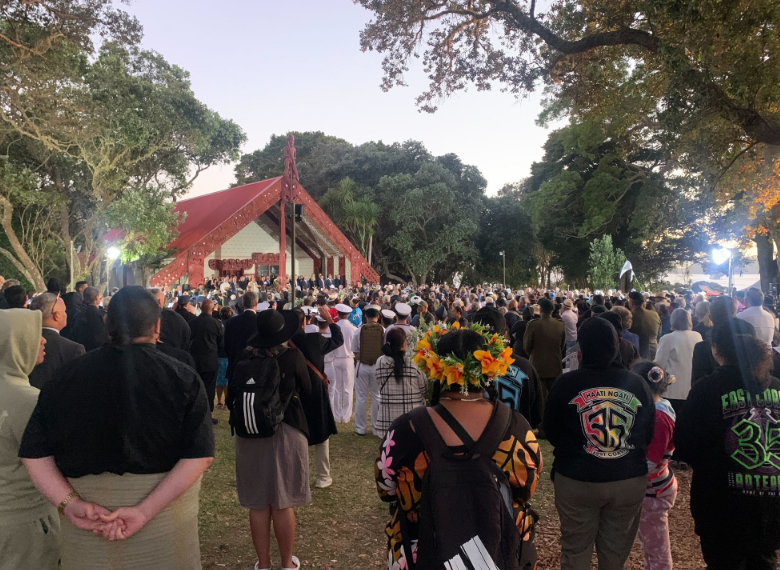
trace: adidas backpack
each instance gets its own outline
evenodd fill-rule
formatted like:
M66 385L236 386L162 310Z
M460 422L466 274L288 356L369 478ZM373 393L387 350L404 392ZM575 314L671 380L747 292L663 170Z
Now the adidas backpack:
M441 570L463 569L486 570L521 570L522 540L513 518L511 489L505 473L493 462L492 457L510 424L512 412L508 406L498 403L492 416L479 440L474 442L467 432L442 405L434 408L464 443L465 453L454 453L445 443L430 417L427 408L419 407L408 414L429 457L429 464L425 473L422 486L416 562L409 565L412 570ZM412 552L407 526L407 518L404 512L400 517L405 551Z
M273 436L283 419L285 410L293 394L292 392L286 402L282 402L280 395L281 373L276 358L260 356L242 362L236 367L231 383L234 389L234 395L230 417L231 430L233 434L246 438L264 438Z

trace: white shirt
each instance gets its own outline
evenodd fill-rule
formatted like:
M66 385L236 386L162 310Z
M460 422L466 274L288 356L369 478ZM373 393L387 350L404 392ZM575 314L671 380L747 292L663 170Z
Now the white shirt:
M389 332L395 328L399 328L403 330L407 335L407 337L413 328L410 324L406 323L400 323L396 324L393 324L387 327L384 334L385 341Z
M355 358L352 349L354 342L354 338L357 334L358 329L347 319L340 319L336 324L341 328L344 339L343 345L333 351L335 358Z
M737 314L737 318L744 320L752 325L755 329L757 338L761 340L771 347L771 343L773 339L775 330L774 323L774 319L772 315L761 307L750 307Z
M685 331L674 331L661 337L654 360L669 374L675 376L675 383L670 384L663 396L668 399L686 400L691 387L692 371L692 360L695 345L703 339L698 332L687 330Z
M61 334L59 330L54 328L50 327L43 326L42 329L48 330L58 333L56 334Z

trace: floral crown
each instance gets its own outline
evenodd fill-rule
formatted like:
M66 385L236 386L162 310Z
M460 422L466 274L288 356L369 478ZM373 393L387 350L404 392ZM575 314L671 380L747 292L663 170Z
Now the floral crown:
M417 344L413 361L431 380L440 382L442 391L458 391L468 395L469 389L481 391L490 386L494 379L505 375L509 366L514 362L511 348L505 346L501 337L488 331L481 324L474 324L466 328L481 335L484 340L485 348L468 354L465 359L460 359L453 354L441 355L438 350L440 340L444 335L461 328L457 321L450 326L437 325L428 330Z

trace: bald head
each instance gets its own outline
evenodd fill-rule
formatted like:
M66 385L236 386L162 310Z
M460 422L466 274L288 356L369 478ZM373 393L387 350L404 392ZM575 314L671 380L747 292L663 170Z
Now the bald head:
M150 288L149 291L154 297L158 304L161 309L164 308L165 300L165 296L163 290L160 288Z
M201 312L210 315L212 314L214 305L213 301L209 299L205 299L201 304Z

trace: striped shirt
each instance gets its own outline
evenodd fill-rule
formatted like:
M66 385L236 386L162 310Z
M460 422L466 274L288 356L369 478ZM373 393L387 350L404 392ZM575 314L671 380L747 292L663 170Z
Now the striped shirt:
M667 399L662 399L655 403L655 427L653 439L647 449L647 460L648 468L646 496L654 498L675 495L677 491L677 481L668 463L674 451L674 444L673 437L676 415Z

